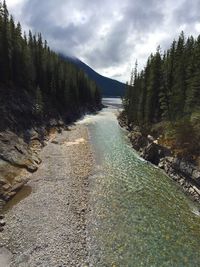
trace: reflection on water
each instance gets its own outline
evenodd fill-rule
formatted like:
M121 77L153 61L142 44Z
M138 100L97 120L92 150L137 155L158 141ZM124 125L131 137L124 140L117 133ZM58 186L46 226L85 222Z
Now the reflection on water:
M160 266L178 267L189 266L200 266L200 218L194 212L197 208L163 172L145 161L140 159L130 146L125 133L118 125L116 118L116 112L113 108L104 109L100 114L93 116L88 116L81 123L88 125L89 131L95 154L97 159L98 167L96 174L90 179L90 198L92 209L89 219L90 225L88 230L89 236L88 242L90 247L91 265L94 266Z

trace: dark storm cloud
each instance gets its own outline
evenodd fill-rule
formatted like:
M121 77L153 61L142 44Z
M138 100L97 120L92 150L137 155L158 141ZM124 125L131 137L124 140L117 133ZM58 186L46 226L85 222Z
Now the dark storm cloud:
M113 1L109 0L94 1L88 0L23 0L14 0L17 1L24 1L19 19L26 25L36 32L42 32L43 36L48 40L51 47L63 53L73 55L83 59L93 67L106 72L106 69L111 69L110 76L119 76L119 67L130 63L133 57L137 58L142 61L154 50L159 43L167 48L180 31L183 24L190 34L196 33L195 27L195 23L200 22L200 0L194 0L189 2L188 0L122 0L117 0Z

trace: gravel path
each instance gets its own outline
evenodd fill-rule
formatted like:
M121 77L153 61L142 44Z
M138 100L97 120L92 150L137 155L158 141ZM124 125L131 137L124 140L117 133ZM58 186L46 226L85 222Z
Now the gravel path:
M41 152L42 163L38 171L32 175L32 179L28 184L32 189L32 193L7 212L6 217L6 226L4 231L1 235L0 244L0 267L37 267L53 267L88 266L87 261L88 254L86 240L86 217L88 210L88 177L92 174L93 158L88 140L88 135L87 128L82 125L75 125L68 131L64 131L56 136ZM4 259L4 265L1 264L1 255L7 255ZM5 248L9 249L6 254ZM10 264L7 258L9 256Z

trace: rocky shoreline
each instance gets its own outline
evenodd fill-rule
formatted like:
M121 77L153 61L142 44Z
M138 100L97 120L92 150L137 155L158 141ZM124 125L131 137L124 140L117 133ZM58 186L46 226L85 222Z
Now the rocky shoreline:
M0 263L3 262L5 267L9 266L16 267L30 266L31 267L39 266L43 267L66 266L87 266L88 251L86 241L86 216L89 211L88 204L88 177L92 174L94 162L88 139L88 135L87 128L82 125L76 125L69 128L58 133L52 133L51 137L46 145L38 154L42 161L38 170L30 175L27 185L31 188L31 194L27 197L21 200L15 207L8 210L5 214L6 224L4 230L1 234L0 245Z
M102 104L98 103L89 103L68 109L60 107L58 102L58 106L48 98L43 98L43 109L39 112L36 107L35 96L34 94L22 88L16 88L10 84L10 86L0 85L0 112L1 116L0 125L0 215L2 208L6 202L13 198L16 194L29 180L29 176L36 171L41 163L41 159L39 155L41 149L47 145L56 132L60 132L76 121L86 114L90 113L94 113L98 111L102 108ZM0 225L0 232L2 229Z
M141 157L155 165L164 170L166 174L179 184L184 192L194 201L200 203L200 169L193 163L185 160L174 155L173 151L166 147L160 145L157 139L150 135L144 135L141 130L139 126L129 125L125 116L122 111L118 117L118 121L121 127L125 129L129 132L128 137L131 143L133 148L137 151Z
M29 130L24 130L23 134L17 134L10 130L2 131L0 134L0 195L0 215L2 209L6 202L13 198L17 193L29 180L31 174L38 170L38 168L42 161L39 156L41 149L48 144L58 131L59 132L68 127L64 127L64 122L53 119L49 123L49 127L36 127Z

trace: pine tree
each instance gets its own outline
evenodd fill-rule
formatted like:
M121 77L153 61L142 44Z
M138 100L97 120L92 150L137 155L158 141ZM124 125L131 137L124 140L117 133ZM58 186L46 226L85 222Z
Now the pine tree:
M163 120L170 121L172 122L180 119L184 116L190 116L193 111L198 109L200 104L199 100L200 96L200 37L198 37L196 41L193 37L189 37L186 42L183 31L179 37L177 42L173 41L171 47L161 55L160 48L159 46L155 55L151 54L144 69L139 73L137 73L137 68L131 72L131 77L130 82L127 86L125 97L123 101L125 110L130 124L132 121L136 124L150 124L159 122Z
M25 32L22 36L22 29L20 23L15 24L13 17L9 15L5 0L2 5L0 1L0 83L6 88L15 88L16 93L21 92L31 95L36 100L36 113L41 115L45 110L45 106L52 106L60 112L74 112L78 113L81 110L90 108L100 106L101 98L99 90L95 84L89 80L83 72L78 70L72 63L70 63L63 59L49 48L46 39L44 42L41 34L33 34L29 30L28 39Z
M1 79L5 82L11 81L10 80L10 74L11 56L11 46L10 41L9 22L9 14L5 0L4 0L1 11L2 15L1 37L1 53L0 58L1 56L0 71Z

